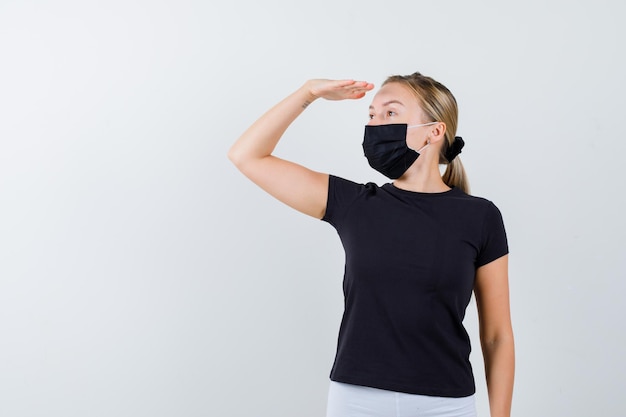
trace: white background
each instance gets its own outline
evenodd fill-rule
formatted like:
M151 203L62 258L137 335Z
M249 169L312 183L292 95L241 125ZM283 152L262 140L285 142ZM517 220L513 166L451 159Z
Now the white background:
M459 132L468 142L462 156L475 194L492 199L503 213L510 241L512 308L517 347L517 373L513 416L624 416L623 298L626 274L623 164L626 84L624 2L603 0L498 2L494 1L227 1L0 1L0 416L45 416L323 416L342 303L343 252L334 228L291 210L260 191L231 166L225 155L230 145L256 117L311 77L364 79L379 85L388 75L420 71L446 84L456 96L461 110ZM371 93L362 101L314 103L287 133L276 153L310 167L362 182L386 180L368 167L360 146ZM470 304L466 324L473 340L479 415L489 416L477 331L475 305Z

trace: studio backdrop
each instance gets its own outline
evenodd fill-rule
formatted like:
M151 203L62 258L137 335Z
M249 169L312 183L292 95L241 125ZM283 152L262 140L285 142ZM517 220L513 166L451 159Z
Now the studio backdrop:
M613 0L494 2L254 1L1 1L0 10L0 411L1 417L323 416L342 308L343 249L332 226L295 212L254 186L229 163L226 150L255 119L310 78L351 78L373 82L377 88L360 101L315 101L286 133L275 154L315 169L361 182L387 182L367 165L361 146L370 100L386 76L419 71L442 82L455 94L460 108L459 133L467 142L461 156L474 194L492 200L502 211L509 239L511 299L517 354L513 416L623 416L623 301L626 277L623 181L625 86L623 3ZM472 339L479 416L489 416L475 305L472 300L464 322Z

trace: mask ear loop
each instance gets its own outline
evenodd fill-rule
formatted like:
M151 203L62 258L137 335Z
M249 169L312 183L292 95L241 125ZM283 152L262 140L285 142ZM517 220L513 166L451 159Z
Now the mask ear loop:
M411 125L407 126L408 130L410 128L420 127L423 126L427 126L439 123L440 122L435 121L434 122L430 122L421 124Z
M422 150L426 148L430 145L430 140L428 140L426 144L427 145L425 145L416 151L417 153L421 153Z
M435 121L433 122L431 122L420 124L415 125L407 126L407 129L412 128L424 126L427 126L439 123L440 122ZM421 148L416 151L418 154L422 152L421 151L430 145L430 140L428 140L426 144Z

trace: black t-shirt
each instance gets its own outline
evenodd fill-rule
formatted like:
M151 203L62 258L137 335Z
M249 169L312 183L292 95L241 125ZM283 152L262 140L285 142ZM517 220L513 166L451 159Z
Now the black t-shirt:
M468 195L456 188L440 193L420 193L398 189L393 185L359 184L331 175L326 213L323 219L335 227L345 250L345 268L344 283L345 309L340 328L336 356L330 378L335 381L414 394L450 397L463 397L475 393L475 384L469 359L470 341L462 323L473 289L476 269L508 253L507 241L501 214L493 203L485 199Z

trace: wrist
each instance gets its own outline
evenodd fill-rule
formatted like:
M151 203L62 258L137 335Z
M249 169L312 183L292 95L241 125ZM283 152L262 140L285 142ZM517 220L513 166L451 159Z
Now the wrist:
M313 85L312 80L308 80L308 81L304 83L298 92L300 97L302 101L302 107L305 108L320 97L313 93L312 89Z

